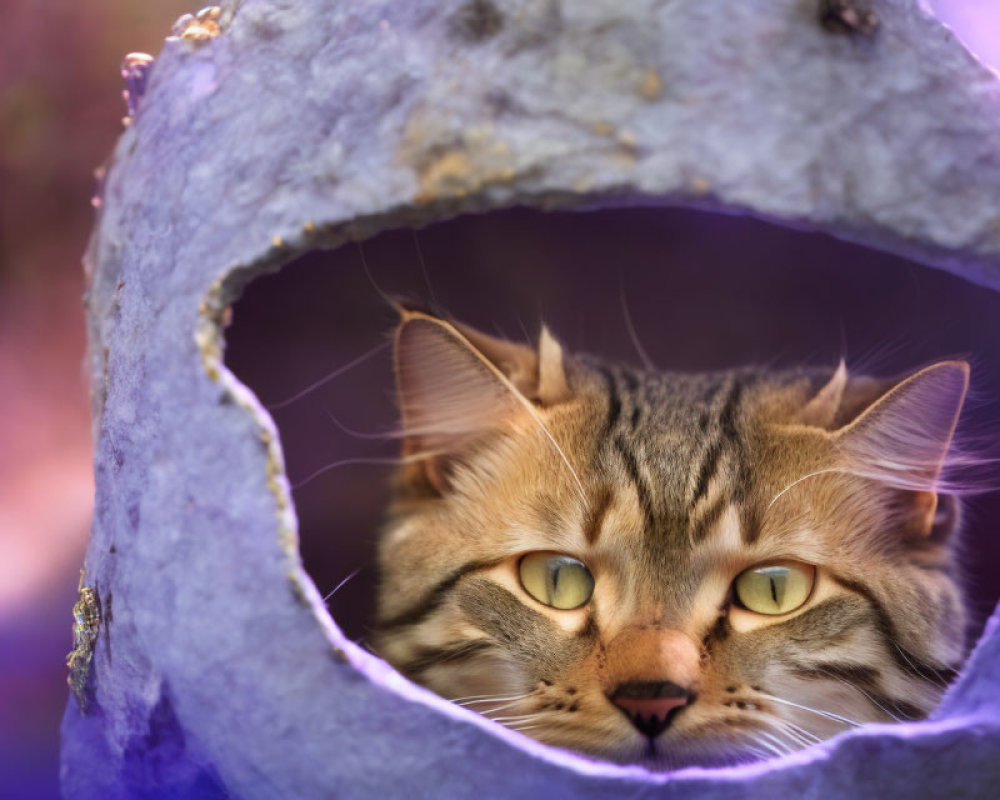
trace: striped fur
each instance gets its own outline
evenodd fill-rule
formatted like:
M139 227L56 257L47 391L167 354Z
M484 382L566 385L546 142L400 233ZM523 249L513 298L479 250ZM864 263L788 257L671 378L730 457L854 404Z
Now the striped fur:
M583 357L570 358L550 343L549 354L505 343L422 314L420 330L405 331L415 317L403 315L406 352L399 389L404 419L420 418L421 430L406 437L406 454L422 456L400 470L395 501L381 543L377 651L413 680L544 742L620 762L641 762L655 768L736 763L788 752L861 723L923 717L932 709L963 658L964 609L952 552L958 520L956 500L934 494L936 472L922 462L924 484L896 485L874 466L849 463L861 435L894 423L891 387L912 385L847 376L845 371L751 369L696 375L657 373ZM817 567L817 583L804 607L783 616L763 617L733 603L732 582L742 570L779 558ZM470 383L488 384L491 369L517 378L489 389L490 423L449 440L434 432L434 451L420 449L431 431L459 429L454 418L475 396L439 398L450 418L435 420L434 367L420 362L452 347L472 353ZM580 609L559 612L535 601L519 586L517 560L531 550L565 552L585 562L595 577L594 597ZM654 741L641 734L608 699L618 681L676 680L683 651L692 653L684 680L694 699ZM955 422L940 416L963 401L957 382L961 364L919 373L921 396L953 392L936 403L924 428L936 431L943 460ZM502 404L502 391L518 391L518 403Z

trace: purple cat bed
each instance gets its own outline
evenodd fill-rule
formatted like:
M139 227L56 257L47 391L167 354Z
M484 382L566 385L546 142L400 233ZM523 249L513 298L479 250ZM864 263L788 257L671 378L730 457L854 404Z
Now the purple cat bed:
M296 520L275 425L256 399L222 364L223 323L245 283L306 251L463 213L521 205L566 209L642 203L742 212L825 231L941 267L993 288L1000 288L1000 150L1000 82L913 0L877 1L878 30L834 33L819 26L813 5L795 0L676 0L672 3L510 2L368 3L320 0L288 5L247 0L225 7L217 39L171 42L155 64L134 122L117 144L90 253L89 327L98 499L79 610L71 696L63 725L62 787L67 797L585 797L989 797L1000 779L1000 616L995 612L960 679L928 722L864 727L808 751L754 766L659 775L596 763L542 747L417 688L341 635L300 562Z

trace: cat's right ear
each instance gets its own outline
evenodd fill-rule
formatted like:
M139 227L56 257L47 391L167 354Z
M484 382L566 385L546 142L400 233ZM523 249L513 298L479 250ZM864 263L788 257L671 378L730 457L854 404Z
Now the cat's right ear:
M395 335L395 369L398 399L402 418L405 455L417 464L410 474L424 480L439 494L446 489L450 467L468 444L490 432L532 421L540 409L563 402L570 395L561 345L544 328L537 349L500 339L420 311L401 307L401 319Z
M957 522L957 506L951 501L943 506L944 517L938 511L939 480L946 462L959 416L969 385L969 364L963 361L944 361L927 367L899 382L849 424L836 432L833 438L851 473L872 478L902 491L897 511L906 521L906 528L920 538L936 532L943 537Z

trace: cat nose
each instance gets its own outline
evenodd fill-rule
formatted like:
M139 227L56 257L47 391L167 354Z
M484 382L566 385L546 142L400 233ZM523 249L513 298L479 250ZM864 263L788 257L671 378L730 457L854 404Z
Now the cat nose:
M694 696L690 691L670 681L635 681L620 684L609 697L610 701L624 712L639 732L651 739L659 735L670 725L678 710L691 702Z

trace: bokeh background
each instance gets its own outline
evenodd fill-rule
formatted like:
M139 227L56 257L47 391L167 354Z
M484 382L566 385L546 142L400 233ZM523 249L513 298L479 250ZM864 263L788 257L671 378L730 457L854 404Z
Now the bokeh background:
M94 171L109 154L125 113L118 70L122 55L131 51L158 52L176 17L198 9L181 0L86 0L3 0L0 30L0 798L58 797L58 724L67 696L64 660L71 641L71 615L92 509L91 444L84 362L83 278L80 260L93 219ZM982 376L972 422L984 428L1000 419L995 400L1000 379L1000 300L959 280L833 240L771 227L754 221L671 211L603 212L598 219L520 211L438 225L419 234L424 267L410 233L389 233L364 247L378 285L436 302L482 327L522 339L545 316L573 347L636 359L621 303L623 294L642 342L657 365L677 369L712 368L754 359L831 363L844 349L859 362L890 369L944 355L972 354ZM351 248L331 254L311 254L281 274L250 285L230 332L229 364L268 402L280 400L380 342L389 317L359 264L359 253ZM358 568L362 570L329 603L352 637L363 638L370 607L371 543L384 485L378 466L353 466L328 471L296 489L306 564L324 593ZM393 446L357 434L386 430L393 414L384 349L352 373L276 413L295 482L335 460L389 457ZM937 12L984 61L1000 67L1000 8L995 0L933 0ZM996 595L987 570L972 583L975 606L982 613ZM973 519L1000 520L995 500L980 498ZM465 282L463 265L477 263L477 284ZM998 565L995 541L989 554L978 563Z

